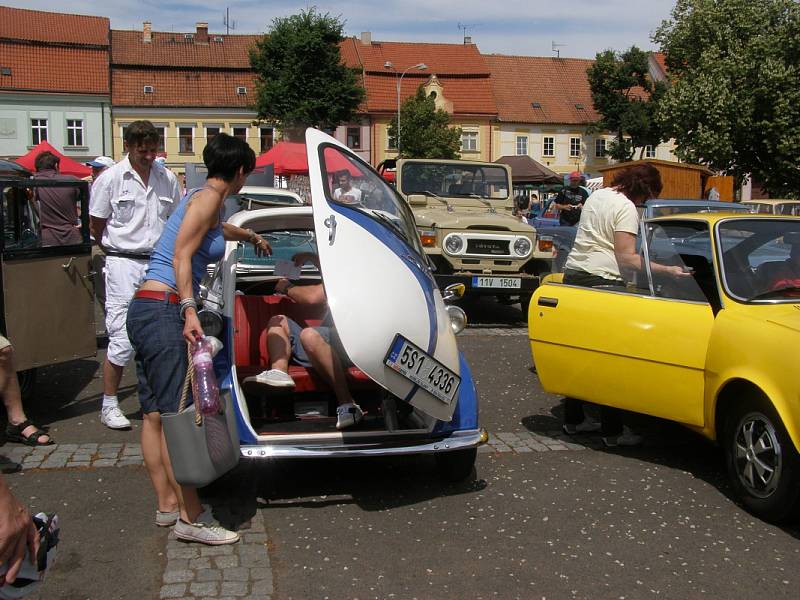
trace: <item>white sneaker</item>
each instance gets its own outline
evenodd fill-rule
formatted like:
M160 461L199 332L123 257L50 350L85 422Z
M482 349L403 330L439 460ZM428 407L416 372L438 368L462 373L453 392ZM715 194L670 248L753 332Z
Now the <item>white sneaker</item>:
M254 382L274 387L288 388L295 387L295 383L289 374L277 369L268 369L254 376L248 377L244 379L244 383Z
M118 406L102 408L100 418L102 424L112 429L127 429L131 427L131 422L127 419Z
M568 435L574 435L578 433L587 433L599 431L601 428L601 424L587 417L580 424L570 424L564 423L562 426L562 430Z
M628 427L624 425L622 434L618 436L605 436L602 438L606 447L627 446L635 446L640 445L643 441L643 436L635 433Z
M241 536L236 532L230 531L221 526L213 517L210 509L206 509L199 515L194 523L188 523L179 518L175 524L174 531L177 538L187 541L196 542L208 545L223 545L232 544L238 542Z
M357 404L352 403L337 406L337 419L336 428L340 430L354 425L360 422L363 418L363 411Z

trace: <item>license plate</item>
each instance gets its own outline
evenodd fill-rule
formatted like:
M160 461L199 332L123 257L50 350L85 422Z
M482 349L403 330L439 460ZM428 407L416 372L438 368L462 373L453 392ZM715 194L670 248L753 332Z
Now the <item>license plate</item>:
M477 288L488 288L511 289L521 289L521 278L499 277L492 277L474 276L472 279L472 287Z
M387 366L427 391L449 406L456 396L460 383L460 377L412 343L399 334L397 334L384 361Z

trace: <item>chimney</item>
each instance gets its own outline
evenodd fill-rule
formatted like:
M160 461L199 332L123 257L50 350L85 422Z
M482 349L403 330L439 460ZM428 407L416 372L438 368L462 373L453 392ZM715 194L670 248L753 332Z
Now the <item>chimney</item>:
M360 40L362 45L368 46L372 44L372 41L371 32L361 32L361 36Z
M196 30L195 41L196 43L207 44L209 43L208 30L208 22L196 22Z
M151 22L145 21L143 24L143 43L151 43L152 39Z
M472 37L470 36L464 36L464 41L463 39L464 45L466 45L472 44Z

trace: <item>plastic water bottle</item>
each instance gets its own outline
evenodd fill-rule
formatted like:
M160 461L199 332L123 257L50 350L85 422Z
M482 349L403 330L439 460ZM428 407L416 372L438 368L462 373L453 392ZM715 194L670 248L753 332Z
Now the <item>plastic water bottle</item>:
M213 366L212 353L212 346L208 338L204 337L195 342L192 347L192 363L195 371L192 386L193 399L196 406L203 415L217 414L220 410L219 390Z

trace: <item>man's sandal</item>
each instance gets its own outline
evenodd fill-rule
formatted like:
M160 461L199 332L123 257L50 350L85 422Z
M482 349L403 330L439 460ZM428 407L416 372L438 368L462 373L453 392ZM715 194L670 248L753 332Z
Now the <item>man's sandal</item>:
M26 420L19 424L13 424L9 423L6 429L5 433L7 440L22 443L31 446L47 446L55 444L52 437L46 432L36 426L28 420ZM27 428L33 426L36 430L28 435L24 435L23 431ZM43 436L47 438L47 442L40 442L39 438Z

